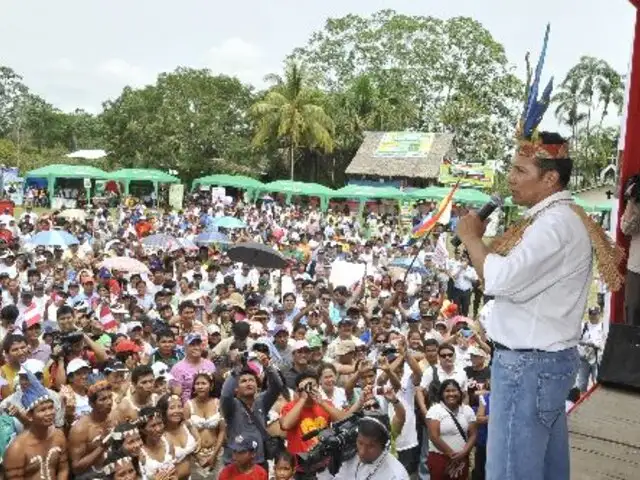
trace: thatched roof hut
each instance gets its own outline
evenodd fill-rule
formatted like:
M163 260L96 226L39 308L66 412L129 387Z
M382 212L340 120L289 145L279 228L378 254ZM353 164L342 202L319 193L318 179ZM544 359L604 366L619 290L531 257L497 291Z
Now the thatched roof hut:
M444 159L455 160L454 135L449 133L403 132L366 132L364 141L350 164L346 170L346 174L352 177L357 176L409 178L428 180L438 179L441 165Z

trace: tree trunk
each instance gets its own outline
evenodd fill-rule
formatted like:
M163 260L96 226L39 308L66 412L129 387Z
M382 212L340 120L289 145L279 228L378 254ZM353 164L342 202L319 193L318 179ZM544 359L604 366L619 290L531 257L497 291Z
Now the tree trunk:
M294 178L294 167L295 159L294 154L295 148L293 144L291 144L289 153L290 157L290 171L291 179L293 182Z

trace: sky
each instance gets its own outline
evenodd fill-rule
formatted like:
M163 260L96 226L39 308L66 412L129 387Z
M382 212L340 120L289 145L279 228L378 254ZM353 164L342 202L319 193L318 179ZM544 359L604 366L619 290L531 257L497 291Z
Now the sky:
M368 15L380 9L393 9L400 13L448 18L455 16L469 16L481 22L506 49L509 60L523 73L525 53L529 50L537 57L546 23L551 21L552 31L545 72L560 80L583 54L603 58L620 72L626 73L631 53L635 11L628 0L542 0L531 2L516 0L247 0L230 1L210 0L65 0L1 0L3 27L0 31L0 64L11 67L23 76L26 85L65 112L80 108L99 113L103 100L117 97L125 85L138 86L153 82L159 72L174 70L178 66L209 68L214 72L236 75L245 82L260 86L266 73L281 72L283 59L296 47L304 45L312 33L323 28L327 18L351 14Z

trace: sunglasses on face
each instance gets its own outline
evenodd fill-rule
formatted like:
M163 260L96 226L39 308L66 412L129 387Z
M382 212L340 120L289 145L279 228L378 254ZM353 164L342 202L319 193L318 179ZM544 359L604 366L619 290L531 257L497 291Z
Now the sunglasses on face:
M454 354L452 353L442 353L438 355L442 358L453 358L454 356Z

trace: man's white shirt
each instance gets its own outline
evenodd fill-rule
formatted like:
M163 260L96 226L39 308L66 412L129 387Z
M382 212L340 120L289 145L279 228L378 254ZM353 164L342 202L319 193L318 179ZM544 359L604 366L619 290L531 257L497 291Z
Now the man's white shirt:
M576 346L581 334L581 325L591 281L592 267L592 247L590 239L581 219L571 208L571 193L559 192L545 199L526 212L527 216L539 215L525 231L521 242L506 256L488 254L484 264L484 293L496 297L491 314L487 322L487 333L491 339L513 349L533 348L549 351L557 351Z

